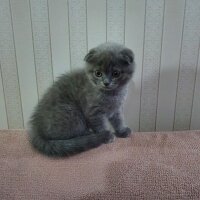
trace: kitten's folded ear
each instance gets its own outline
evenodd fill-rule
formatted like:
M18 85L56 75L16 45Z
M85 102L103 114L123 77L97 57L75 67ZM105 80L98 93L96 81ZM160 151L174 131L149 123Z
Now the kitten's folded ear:
M128 64L130 64L134 62L134 54L131 49L126 48L122 50L121 53L123 61L127 63Z
M88 63L93 63L95 60L96 51L94 47L93 49L90 50L85 57L84 60L85 61Z

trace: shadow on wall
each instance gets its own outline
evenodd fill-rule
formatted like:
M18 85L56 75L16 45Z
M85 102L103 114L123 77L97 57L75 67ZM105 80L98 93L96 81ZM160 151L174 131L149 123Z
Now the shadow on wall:
M196 70L191 68L187 70L180 74L179 71L179 66L167 66L159 72L159 70L155 72L143 72L142 81L138 78L139 74L135 73L135 76L129 85L128 95L125 104L124 108L125 118L127 125L134 131L162 131L183 130L187 130L192 129L191 124L192 113L195 82Z

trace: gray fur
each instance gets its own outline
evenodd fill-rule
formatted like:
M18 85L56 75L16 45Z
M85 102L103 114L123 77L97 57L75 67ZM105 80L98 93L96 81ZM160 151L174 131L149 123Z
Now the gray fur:
M85 58L86 63L84 68L61 76L47 91L36 107L30 121L29 135L31 144L38 150L46 155L57 156L69 156L98 146L104 143L107 143L113 140L113 135L106 125L106 120L109 120L115 131L114 134L118 137L126 137L130 134L131 130L124 125L121 109L127 90L127 84L133 75L134 69L134 57L131 50L121 45L113 43L105 43L89 51ZM100 73L101 77L97 77Z

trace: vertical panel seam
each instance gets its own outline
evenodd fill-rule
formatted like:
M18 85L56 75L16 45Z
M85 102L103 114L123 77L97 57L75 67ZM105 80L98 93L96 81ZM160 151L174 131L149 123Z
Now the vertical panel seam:
M183 39L184 33L185 21L186 5L186 1L188 0L185 0L184 10L183 23L182 29L181 42L180 52L179 63L178 71L177 80L176 92L175 103L174 112L173 127L173 131L175 127L175 122L176 110L177 104L178 88L179 80L180 72L180 68L182 55Z
M142 94L143 76L144 60L145 43L146 31L146 16L147 4L147 0L145 0L145 7L144 22L144 29L143 44L143 49L142 64L142 68L141 79L141 83L140 98L140 102L139 117L139 133L141 129L140 125L141 127L141 104Z
M194 99L196 84L197 76L197 72L199 61L200 47L200 39L199 41L198 54L197 59L195 73L195 77L193 91L192 103L190 116L190 120L189 129L191 129L191 120L193 112Z
M108 24L108 0L106 0L106 42L108 42L108 37L107 39L108 36L108 32L107 34L108 30L108 26L107 28Z
M85 0L85 4L86 10L85 8L86 12L85 10L86 14L86 47L88 53L88 12L87 5L88 7L88 2L89 1Z
M0 64L0 74L2 82L3 96L5 104L6 117L7 123L7 128L8 126L8 115L7 106L7 102L5 96L5 92L3 78L2 74L1 61Z
M34 64L34 69L36 80L37 94L38 102L39 100L39 95L38 82L36 68L36 62L35 53L34 38L33 31L32 16L31 5L30 0L29 1L30 16L31 27L32 39L33 50Z
M10 0L9 1L10 14L11 20L11 26L12 30L13 42L15 58L16 68L17 74L17 78L19 89L19 93L20 101L21 109L22 123L23 129L24 127L24 122L23 109L22 105L21 90L19 80L18 64L17 63L16 49L15 42L14 30L13 25L13 19L12 15L11 4Z
M126 37L125 39L126 27L126 0L124 0L124 34L123 41L124 39L123 43L125 46L125 41Z
M163 5L164 3L163 7L164 5L163 10L162 24L162 28L161 43L161 49L160 54L159 69L158 79L157 86L158 84L157 93L157 97L156 108L155 123L155 132L157 129L157 120L158 108L158 104L159 98L158 100L159 95L160 81L161 61L162 57L163 43L163 34L164 30L165 18L165 11L166 13L165 4L165 0L163 0Z
M47 8L48 22L49 36L49 47L50 53L51 65L52 79L54 83L54 74L53 65L52 52L51 37L51 29L50 25L49 10L49 4L48 0L47 1Z
M69 7L69 0L67 0L67 4L68 14L68 28L69 38L68 36L69 42L69 58L70 60L69 59L70 63L70 71L72 71L71 58L71 47L70 34L70 20Z

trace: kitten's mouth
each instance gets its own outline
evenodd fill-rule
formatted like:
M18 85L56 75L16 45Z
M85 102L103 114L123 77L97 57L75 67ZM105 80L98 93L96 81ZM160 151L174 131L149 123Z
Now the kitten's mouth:
M115 88L112 86L103 86L102 89L107 90L113 90Z

